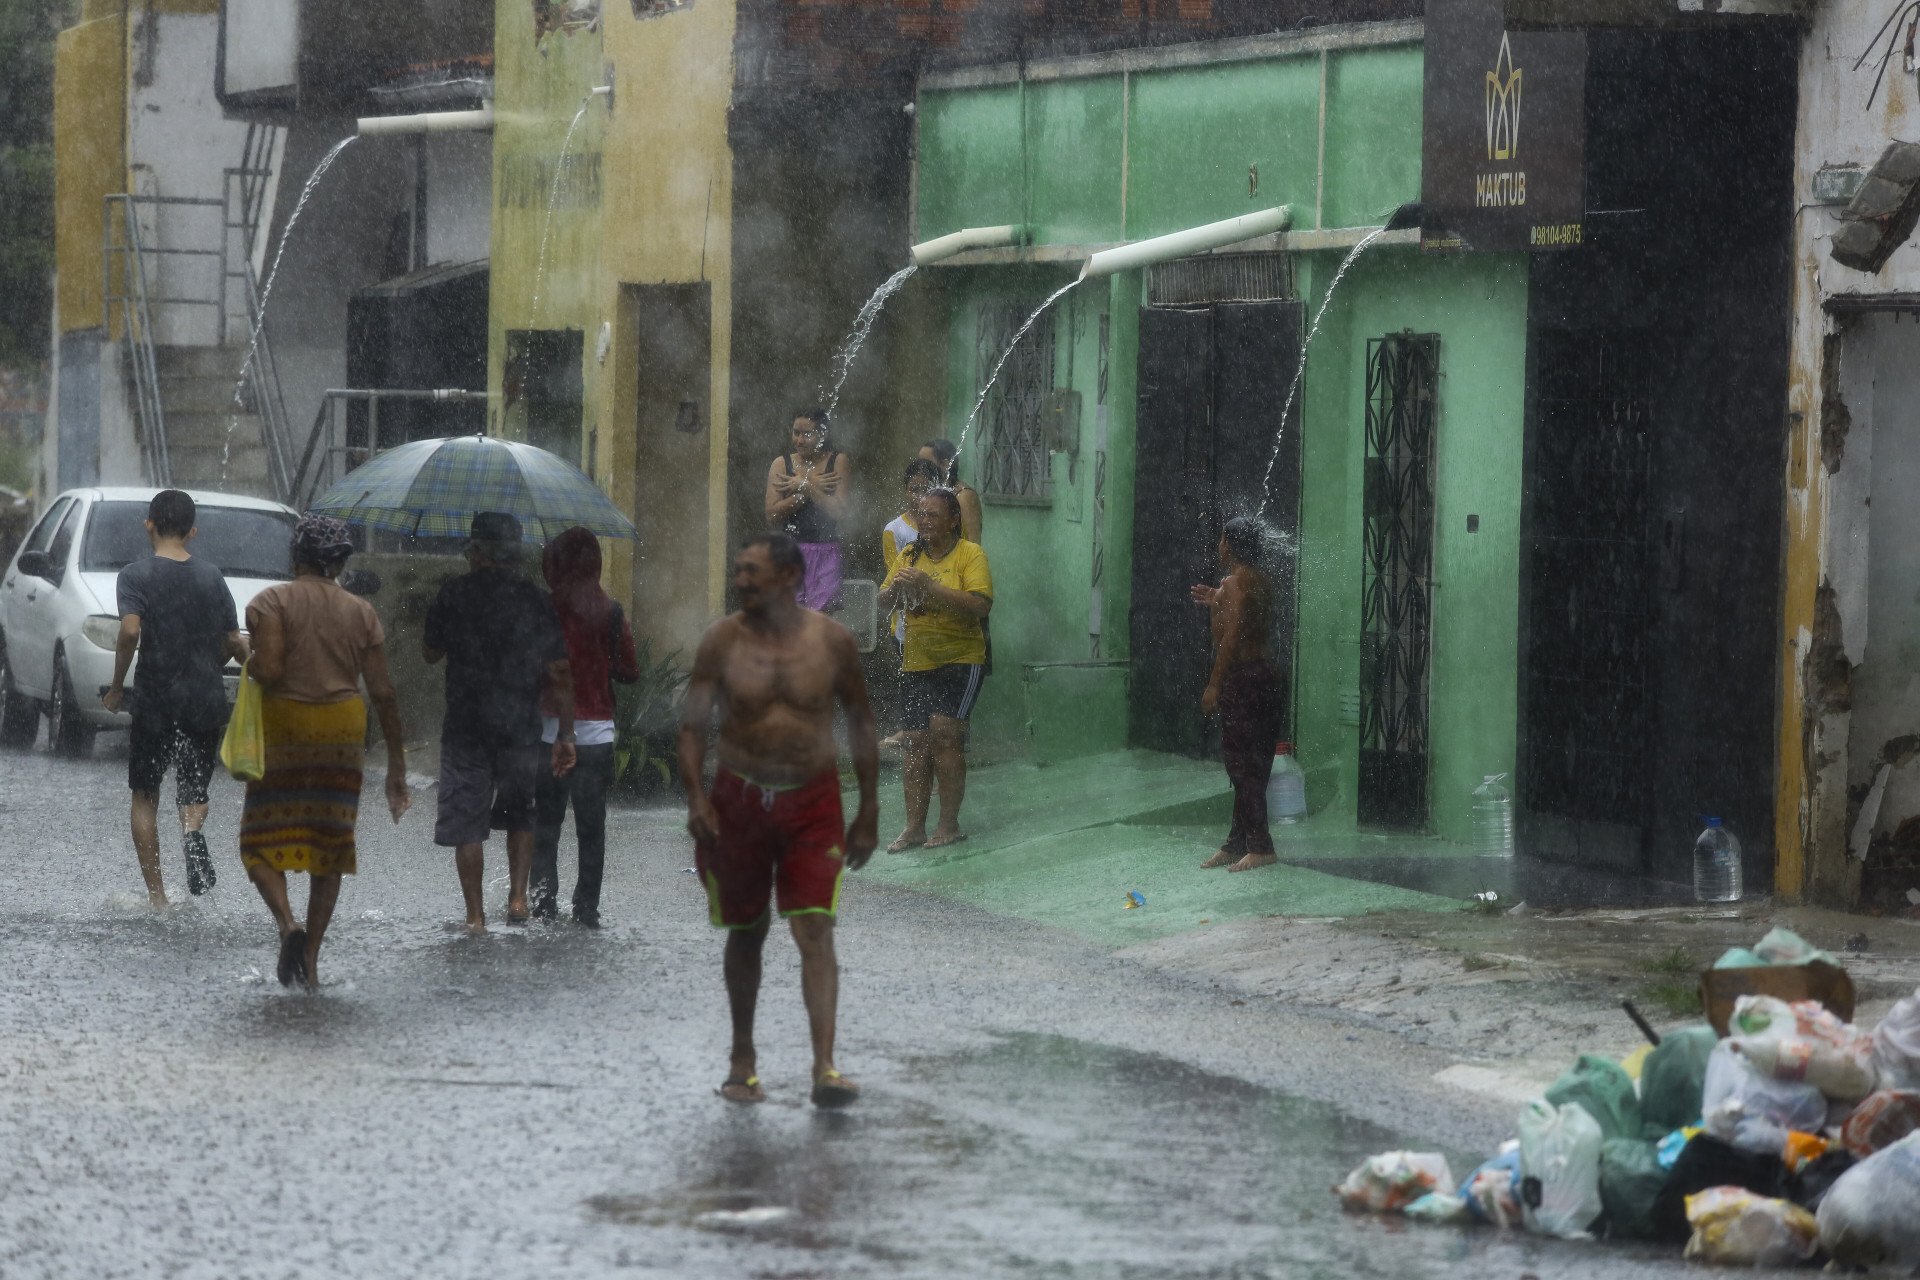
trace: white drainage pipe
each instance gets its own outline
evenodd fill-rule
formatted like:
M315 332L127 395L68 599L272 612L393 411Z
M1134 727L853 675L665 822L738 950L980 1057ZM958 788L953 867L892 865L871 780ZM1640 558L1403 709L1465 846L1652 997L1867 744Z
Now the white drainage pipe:
M1015 246L1025 242L1024 228L1018 225L966 228L912 246L911 255L915 265L923 267L972 249Z
M1080 279L1104 277L1120 271L1151 265L1224 247L1288 229L1291 221L1291 206L1280 206L1123 245L1094 253L1085 264Z
M364 117L357 119L356 130L360 136L395 136L464 131L491 130L494 125L494 111L490 106L475 110Z

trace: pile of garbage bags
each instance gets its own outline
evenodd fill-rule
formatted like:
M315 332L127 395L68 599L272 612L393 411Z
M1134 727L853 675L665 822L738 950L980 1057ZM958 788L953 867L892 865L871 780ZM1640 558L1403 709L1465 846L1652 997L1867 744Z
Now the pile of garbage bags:
M1391 1152L1369 1158L1333 1190L1345 1208L1439 1222L1476 1223L1570 1239L1608 1237L1684 1244L1687 1259L1730 1265L1785 1266L1822 1260L1896 1273L1920 1273L1920 988L1865 1033L1816 1001L1752 994L1736 998L1724 1037L1704 1023L1672 1032L1622 1062L1587 1053L1518 1116L1517 1135L1460 1182L1439 1153ZM1750 954L1819 956L1792 934L1777 929Z

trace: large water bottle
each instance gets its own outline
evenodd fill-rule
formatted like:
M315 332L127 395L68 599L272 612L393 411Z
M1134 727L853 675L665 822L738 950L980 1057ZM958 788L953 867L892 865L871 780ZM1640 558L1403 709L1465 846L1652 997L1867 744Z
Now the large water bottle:
M1511 795L1503 783L1508 774L1485 775L1482 784L1472 792L1471 817L1472 848L1479 856L1511 858L1515 852Z
M1304 772L1293 757L1291 743L1281 742L1276 745L1273 767L1266 791L1269 825L1298 823L1306 814L1305 780Z
M1693 870L1696 900L1702 902L1732 902L1740 900L1743 894L1743 875L1740 844L1736 836L1723 827L1720 817L1706 816L1706 826L1694 843Z

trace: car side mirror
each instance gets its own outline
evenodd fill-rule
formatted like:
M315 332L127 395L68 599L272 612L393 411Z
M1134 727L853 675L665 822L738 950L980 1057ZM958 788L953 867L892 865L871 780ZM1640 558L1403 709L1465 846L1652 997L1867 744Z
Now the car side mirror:
M44 550L27 550L20 554L16 563L19 572L28 576L52 581L54 574L54 567L50 555Z
M383 583L381 578L375 571L351 568L344 571L339 577L339 585L351 594L365 598L374 596L382 589Z

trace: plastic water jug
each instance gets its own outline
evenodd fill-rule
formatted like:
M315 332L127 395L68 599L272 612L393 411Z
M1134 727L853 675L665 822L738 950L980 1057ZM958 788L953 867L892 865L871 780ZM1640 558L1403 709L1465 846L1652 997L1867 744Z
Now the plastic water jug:
M1291 743L1281 742L1276 745L1274 762L1266 793L1269 825L1298 823L1306 813L1305 783L1304 772L1293 757Z
M1471 830L1473 851L1480 856L1510 858L1515 854L1511 795L1503 784L1506 774L1485 775L1482 784L1473 791L1471 807Z
M1740 900L1743 895L1743 876L1740 844L1736 836L1724 827L1719 817L1706 816L1706 826L1694 843L1693 870L1696 900L1702 902L1731 902Z

